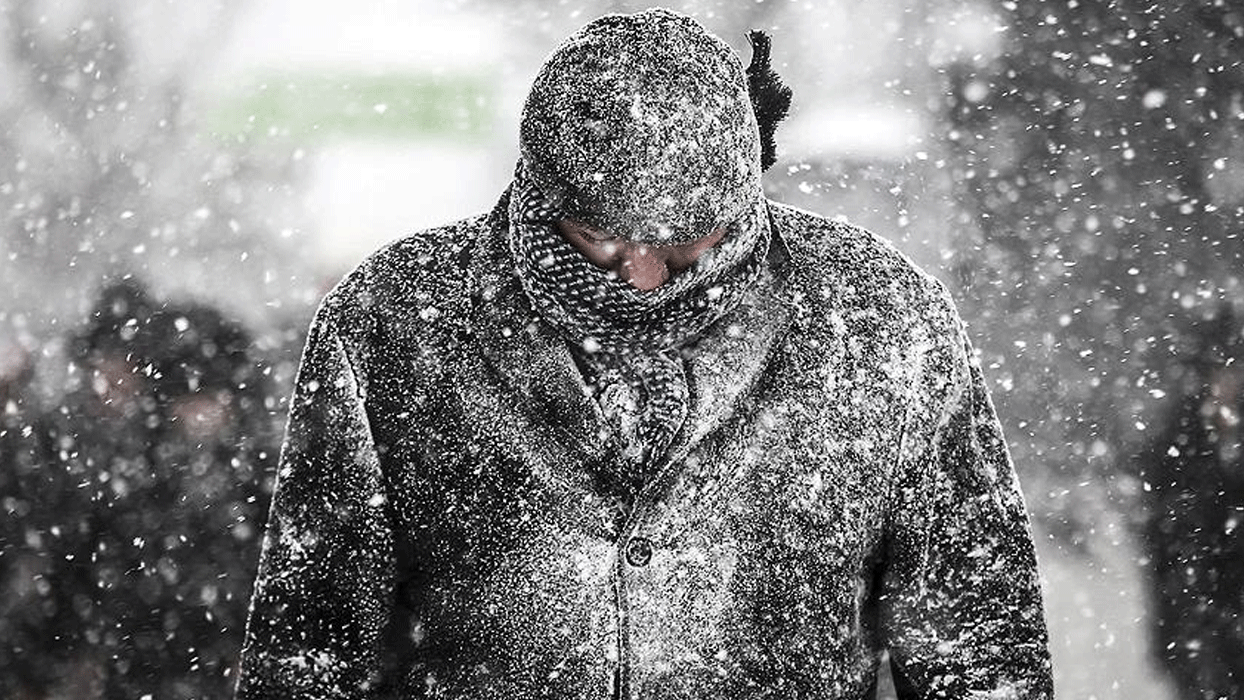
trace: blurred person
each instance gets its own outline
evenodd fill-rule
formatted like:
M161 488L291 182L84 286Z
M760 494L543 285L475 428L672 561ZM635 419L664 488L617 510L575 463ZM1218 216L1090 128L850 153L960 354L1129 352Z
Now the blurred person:
M106 654L94 647L102 643L103 627L92 567L97 474L107 473L98 466L109 463L106 454L126 464L141 452L144 440L136 380L127 369L127 356L138 321L153 313L145 292L134 284L121 284L103 290L87 326L69 339L70 383L56 408L46 412L27 405L21 447L4 455L3 471L7 479L4 502L5 522L2 577L13 601L4 618L5 634L0 636L0 681L5 697L103 697Z
M227 694L240 643L254 558L258 553L258 528L252 524L267 508L263 476L268 414L263 402L266 385L246 331L209 306L157 303L137 283L125 282L106 287L87 327L69 342L76 379L57 410L39 423L43 453L24 468L7 508L22 531L5 547L21 553L24 565L9 574L26 592L23 609L10 611L11 635L4 638L4 675L16 693L73 697L218 697Z
M616 698L873 697L883 650L888 652L902 698L1049 698L1052 684L1035 557L1022 498L986 387L961 322L944 288L876 235L765 199L759 175L774 161L773 133L791 98L770 68L768 38L754 32L751 67L690 18L662 9L594 20L556 49L538 73L522 113L520 159L510 188L490 213L410 236L373 254L325 298L312 325L296 384L243 652L238 698Z
M1147 557L1151 589L1153 654L1174 682L1180 700L1244 698L1244 538L1244 426L1240 426L1244 403L1244 335L1231 306L1226 304L1213 317L1196 322L1192 330L1198 346L1184 362L1184 386L1160 434L1138 457L1139 473L1144 482L1141 540Z

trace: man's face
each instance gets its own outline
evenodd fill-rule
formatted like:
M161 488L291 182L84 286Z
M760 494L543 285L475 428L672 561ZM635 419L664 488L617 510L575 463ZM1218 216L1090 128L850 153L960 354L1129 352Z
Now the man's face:
M610 271L640 291L650 291L658 288L674 276L692 266L701 255L720 241L726 232L725 228L718 228L708 235L682 244L668 245L643 244L616 237L569 219L557 221L557 229L562 237L596 266Z

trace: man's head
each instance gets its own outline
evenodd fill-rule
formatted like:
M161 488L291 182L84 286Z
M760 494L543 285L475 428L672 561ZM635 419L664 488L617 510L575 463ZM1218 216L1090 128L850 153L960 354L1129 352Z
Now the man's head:
M730 47L688 17L658 8L632 15L611 15L591 22L552 53L536 78L524 109L521 127L521 145L524 162L536 185L581 228L636 244L665 247L684 245L703 239L736 220L760 199L761 141L742 63Z

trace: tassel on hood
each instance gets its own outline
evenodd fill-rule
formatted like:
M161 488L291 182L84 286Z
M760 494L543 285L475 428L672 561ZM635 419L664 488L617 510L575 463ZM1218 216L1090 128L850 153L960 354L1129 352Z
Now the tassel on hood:
M747 34L753 50L752 60L746 71L749 95L756 117L761 143L761 169L766 172L776 161L776 149L775 134L778 123L788 115L793 94L773 69L770 60L771 38L762 31L755 30Z

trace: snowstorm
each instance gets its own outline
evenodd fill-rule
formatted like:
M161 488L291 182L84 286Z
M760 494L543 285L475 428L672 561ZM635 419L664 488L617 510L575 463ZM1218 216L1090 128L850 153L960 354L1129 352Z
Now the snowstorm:
M0 697L18 699L304 697L1052 697L1106 700L1244 699L1244 7L1238 0L778 0L653 2L496 0L0 0ZM651 277L610 271L617 255L662 255Z

